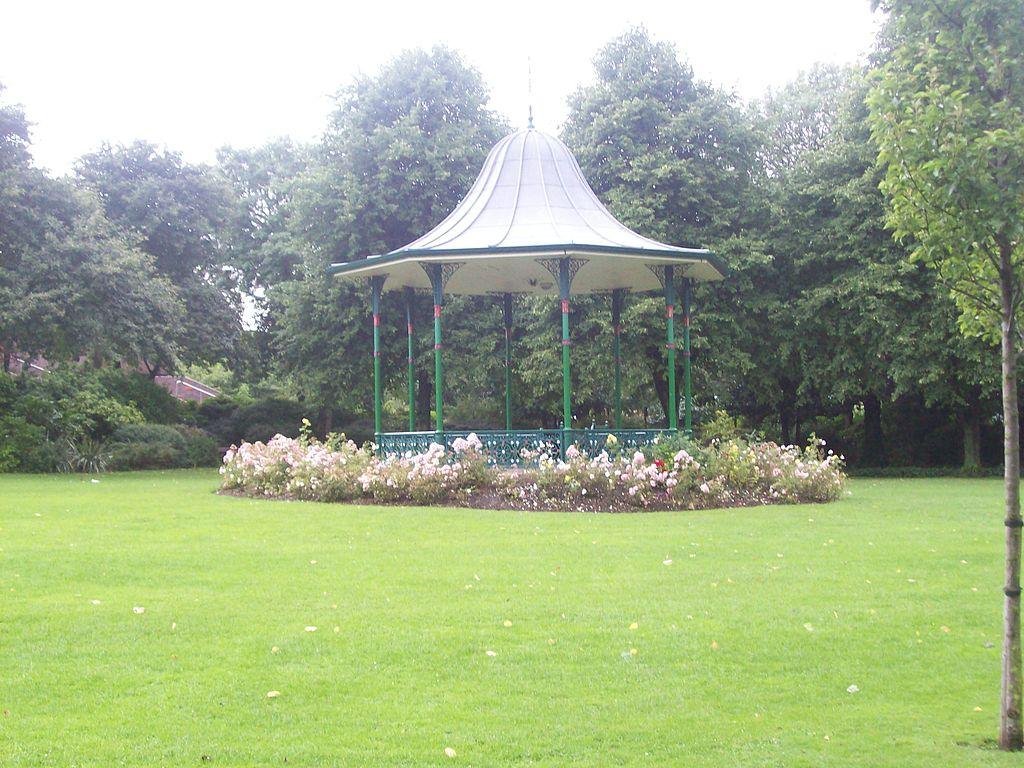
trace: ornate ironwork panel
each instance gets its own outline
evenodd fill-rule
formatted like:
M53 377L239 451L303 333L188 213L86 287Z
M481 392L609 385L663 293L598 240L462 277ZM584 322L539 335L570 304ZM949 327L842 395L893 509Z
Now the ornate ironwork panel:
M661 429L625 429L595 428L570 430L565 433L559 429L517 430L457 430L444 432L443 439L446 448L450 449L457 438L465 438L472 433L477 435L491 464L498 466L513 466L521 463L524 450L535 453L546 452L553 457L562 455L564 446L573 445L586 454L594 456L606 449L609 434L615 435L620 449L639 449L654 442L655 438L668 432ZM400 456L407 453L420 453L426 451L436 440L436 433L431 431L417 432L395 432L381 433L377 439L378 451L383 456ZM563 437L568 441L562 446Z

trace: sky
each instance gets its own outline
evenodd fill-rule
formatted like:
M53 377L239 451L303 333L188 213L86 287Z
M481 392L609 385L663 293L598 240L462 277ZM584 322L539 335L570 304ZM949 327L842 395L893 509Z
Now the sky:
M143 138L179 152L192 162L212 162L218 146L252 147L282 135L309 142L322 133L336 92L358 74L370 74L405 49L443 44L455 49L482 74L491 91L491 107L507 115L513 127L524 127L531 100L538 128L557 133L566 115L566 99L576 88L592 80L592 58L604 44L633 25L644 24L655 39L673 43L699 76L750 100L784 84L816 62L860 62L869 51L878 19L871 13L869 0L660 0L569 2L522 0L512 3L455 2L360 2L157 0L66 2L36 0L8 5L0 38L0 82L7 87L2 100L22 104L33 127L33 151L37 164L57 174L70 170L75 158L105 142L117 144ZM532 97L528 90L527 61L532 69Z

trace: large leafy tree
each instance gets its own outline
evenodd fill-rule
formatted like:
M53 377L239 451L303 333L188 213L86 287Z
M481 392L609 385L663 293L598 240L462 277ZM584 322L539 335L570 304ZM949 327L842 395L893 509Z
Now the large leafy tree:
M19 108L0 105L0 345L3 349L5 371L15 353L29 356L41 354L54 361L87 355L95 360L122 360L135 363L148 356L173 354L174 345L167 332L181 320L170 284L156 275L152 259L132 246L106 218L94 198L63 181L52 179L31 165L28 122Z
M1021 307L1024 302L1024 28L1023 0L887 0L878 4L890 15L875 87L870 98L872 128L886 172L883 187L890 200L890 223L897 236L911 242L913 258L932 266L953 291L962 310L961 323L1000 339L1004 441L1006 552L1001 709L999 743L1004 750L1022 748L1020 613L1021 516L1020 511L1020 444L1017 370L1022 343Z
M488 94L480 75L451 50L439 46L430 51L414 50L400 55L375 75L360 77L340 92L325 135L295 197L295 223L307 249L302 278L279 287L283 310L276 334L281 366L302 393L326 410L337 403L362 412L370 398L369 289L364 285L326 277L326 265L384 252L407 244L443 219L467 192L488 151L506 129L502 122L487 106ZM489 320L495 313L494 302L450 299L446 314L449 340L446 365L452 390L459 390L461 380L476 387L491 378L478 370L482 362L493 367L497 361L487 353L496 345L473 331L473 312L482 312ZM388 295L385 311L385 374L395 393L404 392L405 365L387 365L387 361L404 361L405 317L396 293ZM418 400L421 422L429 418L431 366L424 336L419 334L417 366ZM427 325L426 297L416 297L417 327Z
M854 71L835 67L816 67L752 106L759 143L755 226L764 239L769 258L747 270L748 289L736 296L735 311L766 329L748 349L752 372L739 381L734 392L735 403L759 424L767 414L776 413L780 438L786 442L799 440L800 423L820 410L820 395L806 366L808 346L802 336L800 305L806 288L816 283L813 266L826 239L819 230L825 213L836 210L830 194L834 185L848 181L834 171L818 185L825 164L819 159L828 156L837 143L842 110L849 100ZM818 199L824 190L830 200L824 207Z
M292 205L297 184L308 168L310 150L287 139L280 139L253 149L221 148L217 154L217 169L227 180L239 204L231 221L226 239L230 266L236 273L239 286L253 306L257 322L262 326L273 324L273 311L268 302L267 290L272 286L295 279L301 270L303 249L292 221L294 209Z
M572 96L564 136L594 189L617 217L634 230L664 242L688 246L708 245L729 259L734 274L728 286L704 287L695 295L700 310L695 323L695 361L704 372L702 390L706 397L715 379L731 373L733 380L750 367L741 345L732 343L745 335L729 305L747 281L741 276L748 265L763 260L757 244L742 238L744 221L748 213L758 143L750 121L733 96L697 79L670 44L654 41L645 29L636 27L608 43L595 58L596 83L582 88ZM632 337L626 347L632 351L627 370L644 371L664 412L679 405L666 402L663 300L652 297L633 297L623 327ZM627 391L639 393L639 382L631 381ZM643 404L633 399L634 409Z
M137 142L128 146L106 146L81 158L75 168L78 181L97 195L106 217L152 258L157 273L171 282L182 307L182 322L174 329L175 355L160 354L144 361L152 373L173 368L177 362L213 362L230 355L237 341L240 324L239 303L228 262L225 238L234 208L229 186L209 167L187 164L178 153L160 150L152 144Z

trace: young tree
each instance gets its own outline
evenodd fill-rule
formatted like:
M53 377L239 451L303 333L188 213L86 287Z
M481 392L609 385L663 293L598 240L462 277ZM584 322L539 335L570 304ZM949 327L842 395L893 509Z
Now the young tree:
M911 240L914 258L931 265L954 292L962 311L961 323L1000 338L1004 439L1005 539L1004 627L999 742L1002 749L1022 749L1020 610L1021 517L1020 504L1020 448L1017 367L1022 345L1021 306L1024 299L1024 27L1024 0L885 0L877 4L890 15L875 86L870 97L872 131L886 172L882 187L890 199L890 223L898 237Z

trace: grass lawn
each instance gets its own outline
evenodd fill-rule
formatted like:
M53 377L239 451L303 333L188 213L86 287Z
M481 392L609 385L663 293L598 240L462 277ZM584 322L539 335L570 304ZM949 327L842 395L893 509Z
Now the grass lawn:
M1020 765L1020 758L996 752L1003 529L999 480L862 480L850 482L851 497L836 504L704 512L595 515L365 507L257 501L215 496L215 472L181 472L104 475L97 484L78 476L0 477L0 766L339 765L933 766Z

